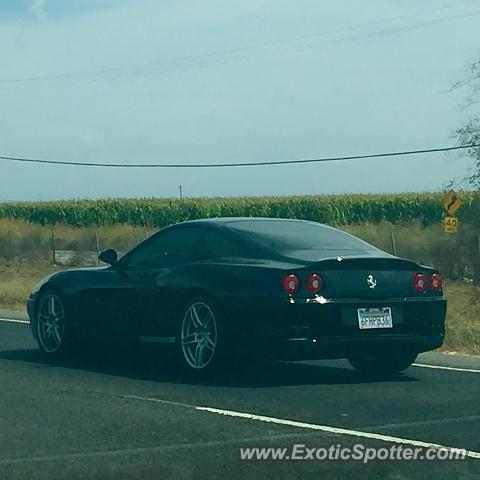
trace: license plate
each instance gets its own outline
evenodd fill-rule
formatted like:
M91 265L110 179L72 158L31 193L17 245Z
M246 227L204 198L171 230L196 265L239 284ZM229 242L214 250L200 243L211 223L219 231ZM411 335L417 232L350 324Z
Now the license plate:
M392 315L391 311L391 307L384 307L380 308L357 308L358 324L360 329L372 329L389 328L393 328Z

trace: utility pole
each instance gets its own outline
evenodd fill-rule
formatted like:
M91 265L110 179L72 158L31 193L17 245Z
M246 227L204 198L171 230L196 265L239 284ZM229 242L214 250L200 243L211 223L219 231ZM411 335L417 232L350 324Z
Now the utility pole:
M182 187L180 184L179 189L179 197L180 199L184 198L182 196Z

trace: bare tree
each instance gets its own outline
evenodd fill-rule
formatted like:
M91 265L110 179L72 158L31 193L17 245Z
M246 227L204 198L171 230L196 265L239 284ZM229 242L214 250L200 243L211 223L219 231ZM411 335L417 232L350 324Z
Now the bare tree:
M479 146L469 148L467 151L468 155L471 156L474 161L473 165L470 168L464 180L473 187L476 188L480 187L480 122L480 118L471 118L464 126L457 130L458 142L462 145L479 145Z
M454 85L453 89L461 89L466 91L466 97L463 109L470 117L462 127L458 129L456 133L459 144L464 145L479 145L479 146L468 149L467 152L472 158L475 161L464 179L469 184L476 189L480 188L480 92L480 60L477 60L468 67L466 78Z
M480 190L480 71L480 59L471 64L468 68L466 78L454 85L454 89L461 89L466 92L466 98L463 107L464 112L468 115L464 125L456 131L458 143L461 145L475 145L466 151L473 161L471 167L460 183L468 185L477 191ZM471 252L471 258L475 284L480 286L480 196L477 195L463 220L466 224L463 230L462 240ZM474 296L478 301L478 290Z

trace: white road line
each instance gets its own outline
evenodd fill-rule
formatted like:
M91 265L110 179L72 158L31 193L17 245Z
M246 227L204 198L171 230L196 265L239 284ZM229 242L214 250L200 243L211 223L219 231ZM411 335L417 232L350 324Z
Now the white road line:
M127 398L155 403L180 406L214 414L280 425L319 431L340 435L371 439L389 443L402 444L418 447L440 450L449 450L456 449L466 450L462 447L456 447L393 436L328 426L302 422L291 420L265 416L210 407L196 406L160 399L125 395L123 398ZM467 455L470 458L480 459L480 452L467 450Z
M91 458L146 454L159 453L182 449L203 448L219 447L227 445L247 445L256 442L268 442L274 440L282 440L295 439L299 437L304 438L305 435L297 433L288 433L290 434L267 435L248 437L239 437L222 440L201 441L153 446L108 450L83 451L71 453L61 453L54 455L49 455L25 457L0 458L0 464L5 466L12 465L54 461L61 461Z
M415 363L411 366L417 367L434 369L445 370L473 373L480 373L480 369L471 369L456 367L442 366L438 365L434 365L422 364Z
M30 322L26 320L12 319L4 318L0 318L0 321L4 322L13 323L25 324L29 324Z
M472 415L470 416L456 417L436 419L422 420L406 422L394 423L378 425L374 425L363 428L371 429L382 430L393 428L402 428L422 426L443 425L443 424L454 423L468 422L480 420L480 415Z

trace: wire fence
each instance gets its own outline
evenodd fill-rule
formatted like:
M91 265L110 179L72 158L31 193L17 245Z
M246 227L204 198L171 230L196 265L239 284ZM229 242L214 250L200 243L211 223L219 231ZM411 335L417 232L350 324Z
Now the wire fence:
M86 228L71 228L35 225L26 231L20 231L0 229L0 260L19 262L47 262L55 265L76 266L98 265L98 256L100 252L108 248L114 248L121 254L125 252L149 236L155 231L127 226L115 228L90 227Z
M23 224L14 228L0 224L0 262L40 262L63 266L93 266L99 264L98 256L100 252L108 248L114 248L121 255L156 231L129 225L79 227L75 228L61 225L49 226ZM414 260L420 264L433 266L439 269L444 276L450 279L472 281L480 272L480 238L476 230L466 228L457 235L449 235L444 233L440 225L423 227L419 224L394 225L387 222L377 224L368 224L346 227L347 231L360 237L383 250L398 256Z

